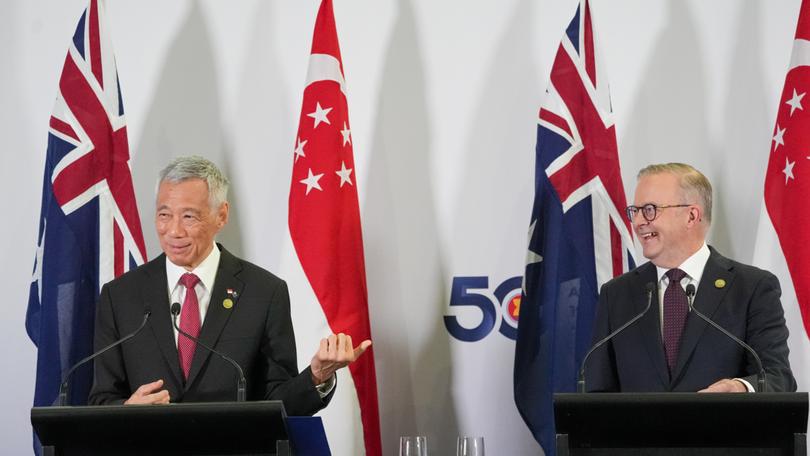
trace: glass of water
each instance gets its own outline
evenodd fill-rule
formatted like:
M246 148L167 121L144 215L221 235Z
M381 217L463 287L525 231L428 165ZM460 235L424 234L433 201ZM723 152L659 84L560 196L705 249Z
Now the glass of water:
M485 456L484 443L484 437L464 437L458 437L457 442L457 456Z
M400 436L399 456L427 456L426 436Z

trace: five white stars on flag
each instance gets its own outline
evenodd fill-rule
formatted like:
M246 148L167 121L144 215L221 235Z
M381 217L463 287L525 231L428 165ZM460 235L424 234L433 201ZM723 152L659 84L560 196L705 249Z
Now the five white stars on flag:
M317 128L321 123L332 125L328 117L333 108L331 107L322 107L318 101L314 111L306 115L314 119L313 129ZM298 181L306 186L306 196L313 190L311 189L323 190L319 182L324 174L314 174L311 168L309 168L307 178ZM345 161L341 161L341 170L334 171L340 179L340 185L341 189L345 184L354 185L351 178L352 168L346 168ZM297 164L298 159L306 156L304 148L307 144L307 140L303 140L299 137L294 151L295 161ZM351 145L351 132L346 122L343 122L343 128L340 132L342 136L342 143L344 147L348 144Z
M803 111L802 100L806 94L805 92L799 94L794 87L793 93L791 98L785 101L785 104L789 105L790 107L789 117L791 117L797 109ZM777 122L776 131L772 139L773 144L773 152L776 152L779 146L785 146L785 135L788 127L782 128ZM793 171L796 161L791 162L786 155L785 162L785 166L782 171L785 176L785 184L786 186L791 179L796 180ZM805 158L810 159L810 155Z

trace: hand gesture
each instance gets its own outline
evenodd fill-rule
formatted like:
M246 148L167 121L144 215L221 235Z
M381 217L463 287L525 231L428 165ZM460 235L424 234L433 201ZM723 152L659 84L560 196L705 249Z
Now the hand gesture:
M317 385L324 383L332 377L337 370L346 366L358 359L373 343L369 340L365 340L357 347L353 347L351 336L341 333L335 335L334 333L327 338L322 339L318 350L311 362L311 369L313 382Z

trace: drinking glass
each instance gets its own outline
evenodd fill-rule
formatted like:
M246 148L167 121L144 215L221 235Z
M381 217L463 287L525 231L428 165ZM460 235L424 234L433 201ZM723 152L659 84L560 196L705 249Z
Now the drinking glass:
M458 437L457 442L457 456L485 456L484 443L484 437L464 437Z
M426 436L400 436L399 456L427 456Z

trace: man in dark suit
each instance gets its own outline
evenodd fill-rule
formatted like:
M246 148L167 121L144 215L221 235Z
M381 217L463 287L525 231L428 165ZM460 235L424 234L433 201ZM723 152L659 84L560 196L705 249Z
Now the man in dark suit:
M652 307L642 318L595 352L586 369L586 384L591 391L658 392L662 391L701 392L752 392L756 390L758 368L753 358L744 349L690 311L686 288L695 285L694 307L753 348L761 358L765 370L768 391L795 391L796 384L788 363L787 330L780 301L781 292L778 279L769 272L727 259L706 244L705 239L711 222L712 190L708 178L689 165L670 163L648 166L640 171L633 206L627 207L627 214L649 262L604 284L600 293L593 341L598 341L643 311L650 297ZM647 284L654 291L648 296Z
M354 349L350 335L339 334L323 339L309 367L299 373L286 283L268 271L234 256L213 240L228 221L227 180L212 162L199 157L182 157L173 161L160 174L155 223L163 255L103 286L97 309L95 343L97 350L135 330L141 323L147 309L152 311L147 326L133 339L98 358L95 363L94 382L88 402L92 404L163 404L171 402L222 401L236 400L237 377L234 367L173 329L170 310L173 303L184 303L178 319L180 328L233 359L245 370L247 400L282 399L289 415L313 414L325 406L333 395L336 371L357 359L372 343L366 340Z

